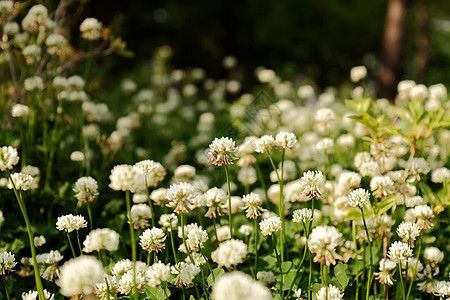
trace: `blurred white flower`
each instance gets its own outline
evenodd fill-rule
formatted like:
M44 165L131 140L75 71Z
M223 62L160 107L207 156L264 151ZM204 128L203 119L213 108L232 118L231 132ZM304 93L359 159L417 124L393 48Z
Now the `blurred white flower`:
M355 66L357 67L353 67L350 71L350 78L352 82L356 83L365 78L367 74L367 70L365 66Z
M99 195L98 189L98 185L97 181L93 178L89 176L85 177L82 177L78 179L75 183L73 190L76 193L75 196L79 201L84 202L91 202L95 200Z
M217 279L214 284L212 288L211 297L212 300L236 300L247 299L270 300L273 298L268 288L262 284L256 281L248 275L242 272L238 271L233 272L224 274Z
M95 18L86 18L80 25L80 32L82 33L82 37L86 39L91 41L99 39L101 36L102 23L100 22Z
M83 243L84 247L83 252L89 253L93 251L97 251L98 252L103 249L111 252L118 250L119 240L120 237L118 233L108 228L98 228L100 229L95 229L90 232Z
M160 283L167 281L169 278L171 273L170 270L170 266L168 263L167 265L159 261L150 266L146 272L146 276L147 280L149 286L154 287L155 287L162 284Z
M11 169L19 162L19 158L17 149L10 146L4 146L0 148L0 171L4 171L7 169Z
M328 285L323 287L317 292L316 297L317 300L339 300L343 299L344 295L344 293L341 293L339 289L331 284Z
M244 262L248 252L246 244L240 240L232 239L219 244L219 247L215 251L211 253L211 259L215 262L220 266L224 266L229 269L236 265Z

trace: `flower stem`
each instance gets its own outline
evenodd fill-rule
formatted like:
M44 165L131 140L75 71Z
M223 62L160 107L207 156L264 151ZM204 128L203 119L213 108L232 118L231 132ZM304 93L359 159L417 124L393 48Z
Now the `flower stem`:
M131 219L131 209L130 196L130 192L128 189L126 192L126 203L128 220L130 233L131 241L132 254L133 270L133 295L135 300L139 299L138 298L138 295L136 285L136 246L134 230L133 225Z
M258 162L256 160L255 164L255 168L257 172L257 175L259 179L261 186L262 190L263 189L265 197L265 202L268 203L269 203L268 195L266 185L264 181L260 167Z
M6 281L5 276L1 276L5 291L6 297L7 295L7 300L10 300L9 292L8 291Z
M399 267L399 273L401 286L402 294L403 298L402 296L403 299L407 298L405 296L405 292L403 280L402 270L401 266L401 262L400 261L398 265Z
M257 219L256 217L252 220L254 220L254 239L255 257L255 278L256 280L257 270L258 252L258 246L257 248L258 242L257 243L258 235L258 226Z
M355 265L356 275L355 277L356 285L355 300L358 300L359 292L359 276L358 257L357 250L356 231L356 226L355 221L352 221L352 236L354 245L355 259Z
M154 210L151 199L150 200L150 196L149 189L147 183L147 178L145 175L145 186L146 190L147 198L151 213L151 223L153 228L155 226L154 215Z
M216 218L213 218L213 224L215 237L218 244L220 243L218 236L216 224Z
M410 295L413 283L417 270L419 262L419 258L422 246L422 234L420 234L418 252L417 250L416 257L416 262L412 276L408 289L407 296L406 295L406 300L408 300L408 299Z
M80 231L76 230L77 237L77 241L79 248L81 257L82 256L83 256L82 248L81 245L79 236L79 232Z
M279 266L280 270L280 295L282 299L284 299L283 284L283 276L282 265L279 254L278 253L277 249L277 245L276 241L275 236L273 233L271 236L272 238L274 249Z
M307 244L308 236L306 242L304 249L303 255L298 267L297 270L296 274L293 281L292 282L287 295L287 299L289 299L290 294L292 291L292 289L297 279L304 261L308 248L308 242ZM306 223L302 223L304 230L305 234L307 234L307 230L305 224Z
M170 233L171 245L174 258L175 264L177 264L177 258L174 244L173 235L173 231L171 228Z
M227 166L228 165L224 165L226 176L227 181L228 197L228 210L229 218L230 234L230 238L233 239L233 232L232 219L231 200L231 192L229 176Z
M368 276L367 280L366 293L366 300L369 300L370 288L372 277L373 260L372 253L372 244L369 233L367 227L363 210L363 209L360 205L360 209L362 214L363 222L366 233L369 246L369 250L370 262Z
M89 202L86 202L87 206L88 215L89 219L90 230L91 230L92 232L93 228L92 214Z
M76 258L76 254L72 243L68 232L65 234L67 235L67 239L68 239L71 250L74 258Z
M190 260L193 264L194 262L194 261L189 250L187 246L185 235L184 224L184 214L185 213L181 212L181 220L182 236L183 244Z

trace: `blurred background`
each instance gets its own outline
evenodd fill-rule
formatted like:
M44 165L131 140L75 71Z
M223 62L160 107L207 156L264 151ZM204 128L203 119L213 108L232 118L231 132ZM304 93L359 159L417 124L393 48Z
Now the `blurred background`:
M78 26L85 17L96 17L126 41L135 57L103 61L104 67L115 73L131 73L145 61L150 59L155 49L162 45L168 45L173 49L172 65L178 68L201 67L212 77L219 77L223 75L222 59L227 55L235 55L239 64L239 75L245 89L253 84L255 67L262 66L273 69L284 78L307 80L315 83L320 90L328 86L339 86L348 80L348 73L351 67L362 64L366 66L380 97L392 98L398 81L405 79L412 79L419 83L431 84L439 82L450 85L450 29L450 2L446 0L425 1L421 0L348 0L344 1L336 0L322 1L300 0L269 1L253 0L210 1L204 0L157 0L153 1L139 0L127 1L98 0L74 2L73 30L78 30Z

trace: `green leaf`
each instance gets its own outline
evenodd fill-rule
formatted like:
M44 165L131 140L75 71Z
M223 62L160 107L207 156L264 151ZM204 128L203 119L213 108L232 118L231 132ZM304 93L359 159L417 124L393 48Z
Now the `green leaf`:
M322 286L320 283L316 283L312 285L311 288L312 293L315 294L319 291Z
M292 261L285 261L287 262L283 262L282 267L282 272L285 274L289 272L293 267L293 265Z
M377 210L377 214L378 216L381 215L386 212L396 204L397 202L401 197L400 195L392 195L390 196L385 198L378 203L376 204Z
M354 208L352 208L347 211L347 214L345 218L345 221L349 221L358 220L362 219L362 217L360 209Z
M171 294L169 289L167 288L164 289L162 286L153 287L147 286L147 288L145 292L148 299L153 300L161 300L168 299L170 295Z
M275 257L268 255L267 256L261 257L258 258L258 270L261 270L272 271L276 268L279 270L277 266L277 260Z
M294 268L286 274L284 275L283 280L283 290L289 290L297 272ZM303 273L304 269L303 267L299 274L299 278L298 276L299 279ZM296 288L296 284L292 287L295 289ZM279 276L276 276L279 278L276 280L280 280Z
M346 288L349 282L349 279L347 273L348 266L339 262L335 268L334 269L334 274L340 286L340 289L343 290Z
M215 280L216 279L221 275L224 273L224 269L219 267L212 270L212 271L214 275ZM209 274L208 278L207 276L207 282L209 286L212 286L214 282L214 280L212 274Z

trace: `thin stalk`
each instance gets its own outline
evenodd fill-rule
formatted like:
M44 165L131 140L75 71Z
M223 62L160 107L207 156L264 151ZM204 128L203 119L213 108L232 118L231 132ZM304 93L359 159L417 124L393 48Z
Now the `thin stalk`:
M68 232L66 232L67 238L69 242L70 247L74 258L76 258L76 254L72 243Z
M215 276L214 274L211 266L208 259L207 258L206 254L205 256L203 249L202 251L202 247L199 247L201 255L204 257L209 270L211 273L213 280L214 282L215 280Z
M311 204L312 215L311 220L309 224L308 235L308 237L310 233L311 233L314 220L314 203L315 198L311 198L312 203Z
M194 263L194 261L190 252L187 246L186 239L185 240L184 219L184 214L185 213L181 212L181 219L182 237L183 243L186 251L191 262Z
M151 212L151 223L153 228L155 226L154 215L154 210L152 202L150 198L149 187L148 189L147 180L147 176L145 176L145 185L147 197L148 202Z
M306 242L304 249L303 255L299 265L297 269L297 271L293 281L292 282L287 295L287 299L289 299L289 297L296 280L297 280L299 274L305 258L306 256L307 251L308 247L308 243ZM304 230L305 233L307 233L307 232L306 228L305 223L302 223ZM308 237L307 238L308 240Z
M174 244L173 235L173 231L171 228L170 233L171 245L174 258L175 264L177 264L177 258Z
M355 258L355 262L356 278L355 276L356 285L355 300L358 300L359 292L359 275L358 258L357 251L356 232L356 226L355 221L352 221L352 235L354 246Z
M228 211L229 217L230 235L231 239L233 239L233 232L232 219L231 200L231 192L229 176L228 172L227 165L224 165L226 176L227 181L228 197Z
M410 295L413 283L417 270L419 262L419 258L422 246L422 234L420 234L418 252L417 250L416 257L416 262L412 276L408 289L407 296L406 295L406 300L408 300Z
M282 299L284 299L283 284L283 277L282 266L279 254L278 254L276 241L275 236L273 233L272 235L271 235L274 248L277 260L279 265L280 271L280 295Z
M5 291L5 292L7 299L7 300L11 300L10 299L9 293L7 287L5 276L1 276Z
M398 265L399 269L399 273L401 285L402 295L403 299L406 299L404 286L403 279L401 264L401 263L400 261Z
M256 160L255 164L255 168L257 172L257 175L261 185L262 190L263 189L265 197L265 202L268 203L269 201L266 185L264 181L260 167L258 162Z
M133 225L131 221L131 212L130 191L126 190L126 200L127 214L129 226L131 241L132 254L133 270L133 295L135 300L138 300L138 296L136 284L136 244L134 230Z
M88 215L89 219L90 230L92 231L93 230L93 226L92 215L90 206L89 202L86 202L87 206Z
M254 239L255 257L255 276L255 280L256 278L257 270L258 252L258 247L257 249L258 241L257 243L258 235L258 226L257 219L256 217L252 220L254 220Z
M76 230L77 239L78 247L79 245L80 255L83 256L83 254L80 240L79 236L79 232L80 231Z
M366 294L366 300L370 299L369 298L371 281L372 279L372 270L373 266L372 249L372 244L369 233L367 227L365 219L363 210L361 206L360 207L360 208L362 215L364 227L366 232L367 238L369 245L369 249L370 263L367 281Z

